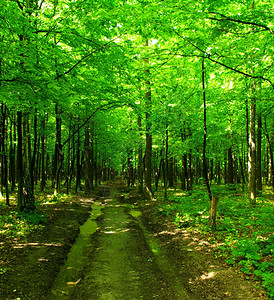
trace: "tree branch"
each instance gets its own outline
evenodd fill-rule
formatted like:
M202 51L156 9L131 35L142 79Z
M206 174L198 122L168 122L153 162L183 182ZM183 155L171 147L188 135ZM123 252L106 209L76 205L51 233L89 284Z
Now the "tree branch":
M240 20L231 18L232 17L228 17L220 13L212 12L207 12L210 14L217 14L221 16L223 18L221 19L212 17L208 17L208 19L214 20L222 22L225 21L229 21L238 23L242 24L255 26L263 28L269 31L273 34L274 32L267 26L263 24L259 24L254 22Z
M209 54L205 51L183 36L173 29L171 29L173 32L183 39L192 46L203 54L204 58L209 60L222 66L235 72L250 78L258 79L262 79L264 81L268 82L272 87L274 90L274 83L269 79L262 76L255 76L239 70L235 68L229 66L210 57L210 54Z
M108 103L106 104L101 106L95 109L91 115L85 120L81 126L80 126L66 139L61 146L62 149L63 147L73 136L79 132L81 128L83 128L94 115L99 111L104 111L113 108L121 107L126 105L128 104L122 103Z
M111 43L115 40L119 38L120 38L121 35L117 36L119 37L116 37L110 41L104 44L99 48L96 49L90 53L84 56L73 65L73 66L63 73L56 76L55 79L59 79L60 77L64 77L63 76L68 74L75 68L85 60L89 57L93 55L95 53L105 48Z

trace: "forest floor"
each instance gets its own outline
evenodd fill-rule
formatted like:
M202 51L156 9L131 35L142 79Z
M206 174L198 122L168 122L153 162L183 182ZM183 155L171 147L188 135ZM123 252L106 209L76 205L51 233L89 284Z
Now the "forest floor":
M214 247L205 242L202 236L197 233L177 228L167 217L156 213L157 201L149 201L141 199L136 190L128 190L120 183L104 184L96 192L93 197L79 197L68 203L41 205L41 209L48 217L42 229L34 232L21 239L0 240L0 263L1 269L6 271L0 275L0 299L102 299L106 300L117 299L246 299L268 299L264 290L260 288L255 288L255 284L248 280L235 268L229 267L221 260L214 256ZM96 214L96 232L89 237L88 249L82 250L75 256L85 256L85 260L73 279L66 280L65 284L70 287L69 291L59 291L56 282L60 268L65 262L71 247L75 242L79 233L79 228L96 209L95 202L100 208L102 213ZM65 272L73 267L65 266Z

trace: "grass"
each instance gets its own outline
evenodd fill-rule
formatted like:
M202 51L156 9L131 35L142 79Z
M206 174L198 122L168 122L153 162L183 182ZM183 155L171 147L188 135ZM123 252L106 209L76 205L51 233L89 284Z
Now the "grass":
M189 230L197 230L214 243L219 245L215 256L223 257L229 265L237 265L245 275L246 277L261 281L262 285L266 290L270 299L274 298L274 279L273 268L274 236L273 232L274 222L274 212L273 193L268 189L263 192L263 195L257 198L257 202L255 206L251 206L246 195L229 190L224 186L212 186L213 192L220 196L217 212L217 232L211 233L208 224L208 213L210 204L207 195L206 190L200 187L196 187L191 194L180 191L169 190L168 197L168 201L164 201L162 191L156 192L155 197L160 200L160 206L158 209L158 213L171 216L178 227L183 227Z

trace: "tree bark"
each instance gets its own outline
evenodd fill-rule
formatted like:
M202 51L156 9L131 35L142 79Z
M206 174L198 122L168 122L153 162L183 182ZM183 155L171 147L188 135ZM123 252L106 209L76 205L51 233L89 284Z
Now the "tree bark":
M147 90L145 94L146 102L146 139L145 160L145 185L144 194L145 198L150 199L152 199L152 178L151 174L152 170L152 136L150 131L151 127L151 122L150 118L151 110L151 91L150 82L147 78L146 82ZM147 66L149 63L149 59L144 57L144 61ZM146 73L148 78L150 73L148 69L145 70ZM146 40L145 46L148 47L148 40Z
M233 160L232 151L232 147L229 147L227 153L227 157L228 161L227 166L227 183L230 184L234 184L234 175Z
M138 191L139 193L143 193L143 158L142 141L142 131L141 118L139 115L138 119L138 123L139 139L138 157Z
M205 83L205 75L204 58L202 61L202 79L203 99L203 104L204 122L203 121L204 128L203 147L203 174L205 183L207 188L208 194L210 201L212 200L211 188L210 187L208 176L208 168L206 160L206 150L207 130L207 125L206 110L207 110L206 106L206 102Z
M8 175L8 168L7 155L6 142L7 144L6 138L7 134L6 133L6 108L4 104L1 105L2 119L2 132L1 136L2 144L1 150L2 154L2 185L5 189L6 205L10 206L9 198L9 194Z
M17 135L18 139L17 146L17 179L18 183L17 202L17 208L19 212L23 211L23 186L24 178L23 159L23 144L22 125L22 112L18 110L17 115Z
M254 94L255 92L255 82L252 83L252 88L253 96L250 100L250 124L249 131L250 129L249 138L249 151L248 166L249 182L248 186L249 196L249 201L253 206L256 202L256 140L255 129L256 107L256 99Z
M90 138L90 134L89 130L90 130L88 125L86 125L85 128L85 193L88 194L90 193L93 188L92 164L92 160L91 153L92 155L91 147L92 147Z
M257 144L256 155L257 153L256 162L256 174L257 186L257 190L260 194L262 191L262 169L261 165L262 157L261 153L262 153L261 149L262 135L262 118L260 113L258 116L257 136Z
M41 191L44 191L45 186L46 182L46 178L45 161L45 146L46 141L45 136L45 115L42 119L41 124L41 180L40 187Z

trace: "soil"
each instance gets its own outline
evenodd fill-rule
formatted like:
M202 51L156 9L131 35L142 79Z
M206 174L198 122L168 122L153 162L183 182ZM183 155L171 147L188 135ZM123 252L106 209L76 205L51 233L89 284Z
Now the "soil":
M2 245L0 254L2 265L7 267L7 271L0 278L0 299L148 299L264 299L268 299L263 289L255 287L254 283L245 279L235 268L228 267L224 262L214 256L214 249L197 233L175 228L172 222L165 217L156 213L157 201L147 201L142 199L135 190L126 190L124 186L117 183L101 186L93 197L85 198L80 198L69 204L64 203L43 207L48 214L49 218L44 228L19 241L6 242ZM87 260L80 273L79 277L69 295L54 296L52 288L55 279L79 233L79 227L87 220L92 204L95 200L103 205L102 215L97 219L98 229L92 236ZM123 197L126 192L130 192L127 197Z

